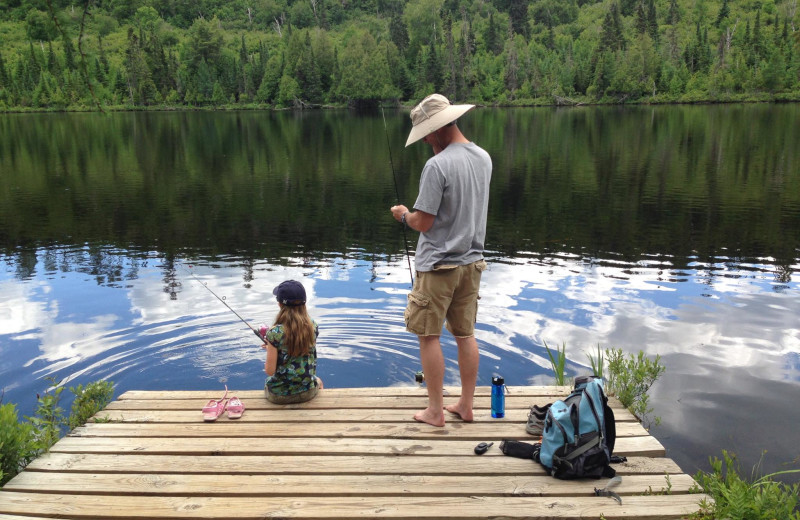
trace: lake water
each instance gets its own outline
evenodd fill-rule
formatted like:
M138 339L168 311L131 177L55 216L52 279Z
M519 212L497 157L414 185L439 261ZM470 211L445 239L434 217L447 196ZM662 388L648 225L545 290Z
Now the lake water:
M413 253L417 234L404 234L387 209L398 199L411 206L429 149L423 144L402 148L411 125L406 110L381 115L340 111L203 113L15 114L0 116L0 378L4 402L16 402L22 414L31 414L49 376L73 386L107 377L116 384L116 396L130 389L202 389L214 397L222 387L262 388L264 355L252 333L209 289L252 325L269 324L277 312L271 288L287 278L301 279L308 291L310 312L320 322L319 374L329 387L410 385L419 366L417 340L404 330L402 313L411 283L405 241ZM489 385L492 374L502 374L509 385L552 384L553 376L544 346L566 346L569 375L589 373L589 356L598 346L661 357L667 371L651 389L653 414L663 420L651 430L686 472L708 469L707 458L726 449L739 455L745 475L762 459L760 473L800 468L796 428L800 419L800 159L800 105L476 109L461 120L462 131L490 152L494 161L486 255L491 268L483 276L477 335L482 355L478 384ZM445 334L446 384L458 384L455 343Z

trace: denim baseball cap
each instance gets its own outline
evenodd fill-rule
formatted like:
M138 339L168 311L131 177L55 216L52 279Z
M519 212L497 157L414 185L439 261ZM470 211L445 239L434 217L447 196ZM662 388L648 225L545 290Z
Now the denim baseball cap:
M298 306L306 304L306 293L304 287L300 282L293 280L288 280L281 283L273 289L273 294L281 304L288 306Z

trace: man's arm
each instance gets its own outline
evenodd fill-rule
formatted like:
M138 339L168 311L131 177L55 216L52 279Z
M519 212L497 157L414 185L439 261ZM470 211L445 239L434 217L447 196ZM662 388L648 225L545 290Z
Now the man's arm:
M391 210L394 218L399 222L403 222L403 217L405 217L405 224L415 230L423 233L428 231L434 223L435 215L430 214L419 210L411 212L406 206L402 205L392 206Z

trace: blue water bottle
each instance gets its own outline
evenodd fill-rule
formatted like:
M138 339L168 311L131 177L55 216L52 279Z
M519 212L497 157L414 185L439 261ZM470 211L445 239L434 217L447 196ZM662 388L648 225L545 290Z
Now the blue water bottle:
M491 403L491 414L493 418L503 418L505 410L505 398L504 394L505 390L504 378L500 376L492 376Z

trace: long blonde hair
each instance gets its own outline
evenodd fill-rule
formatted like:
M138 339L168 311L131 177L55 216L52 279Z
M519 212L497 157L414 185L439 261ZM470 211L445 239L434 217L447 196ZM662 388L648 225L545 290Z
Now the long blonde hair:
M280 308L273 325L282 324L284 331L284 343L290 356L298 356L308 354L316 342L315 327L305 305L294 306L290 306L279 304Z

